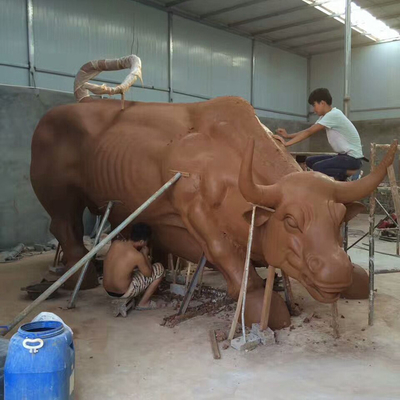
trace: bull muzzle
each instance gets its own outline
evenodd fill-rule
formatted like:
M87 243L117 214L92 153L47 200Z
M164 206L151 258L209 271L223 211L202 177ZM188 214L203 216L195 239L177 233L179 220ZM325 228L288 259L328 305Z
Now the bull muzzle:
M306 264L307 264L306 269L302 274L301 281L313 298L324 303L330 303L335 301L340 297L340 293L352 284L352 264L346 253L340 248L334 255L330 255L328 261L319 256L314 255L307 257Z

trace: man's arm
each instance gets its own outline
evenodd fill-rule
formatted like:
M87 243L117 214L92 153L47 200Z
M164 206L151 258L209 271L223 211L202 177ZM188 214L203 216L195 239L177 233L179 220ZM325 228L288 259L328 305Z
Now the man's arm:
M278 128L276 131L276 133L280 135L284 138L288 139L289 138L293 138L300 134L301 133L305 131L300 131L295 133L289 134L288 134L286 130L282 128Z
M147 246L145 246L145 248L144 246L138 255L137 253L137 260L136 262L140 272L146 277L151 277L152 275L152 266L148 257L149 251Z
M279 129L276 131L279 133L278 131L285 131L287 139L288 138L292 138L292 139L286 142L279 136L275 135L273 137L281 142L287 147L300 142L306 139L312 135L326 128L322 125L318 124L315 124L305 130L291 134L287 134L286 130Z

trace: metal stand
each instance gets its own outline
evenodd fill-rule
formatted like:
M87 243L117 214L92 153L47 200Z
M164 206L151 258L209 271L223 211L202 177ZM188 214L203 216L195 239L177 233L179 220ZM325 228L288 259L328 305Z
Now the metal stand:
M297 306L294 300L294 298L292 290L289 276L282 270L281 269L282 278L284 289L285 297L285 301L291 316L296 316L300 315L301 311L300 312L299 306Z
M76 298L90 263L91 259L89 259L84 266L78 281L77 282L71 297L70 301L67 306L68 309L75 308ZM113 201L109 201L105 212L103 218L97 231L96 238L95 236L94 247L98 244L106 222L107 222L108 218L114 203Z
M204 254L203 254L198 264L197 268L189 285L183 300L180 307L179 311L176 315L181 315L186 313L189 304L193 296L196 287L200 277L202 276L203 271L206 264L207 260Z
M3 332L0 334L4 336L11 330L21 321L37 306L45 300L64 283L75 273L101 249L115 237L124 229L139 215L146 209L167 190L181 178L182 174L178 172L143 204L128 217L105 238L72 267L26 308L14 318L9 325L2 327Z
M394 221L390 215L376 198L376 191L370 194L369 208L370 206L369 215L369 225L370 223L369 232L369 307L368 324L372 327L374 319L374 311L375 289L374 285L375 267L375 243L374 232L377 226L375 223L375 219L376 203L378 203L385 213L395 224L397 228L399 228L399 224ZM393 166L394 165L388 166L388 175L396 213L397 217L400 218L400 199ZM376 151L379 149L387 149L391 146L387 144L379 144L371 143L371 172L376 168ZM396 251L398 255L399 247L399 240L400 236L398 230L397 237ZM378 187L377 191L387 190L387 187Z

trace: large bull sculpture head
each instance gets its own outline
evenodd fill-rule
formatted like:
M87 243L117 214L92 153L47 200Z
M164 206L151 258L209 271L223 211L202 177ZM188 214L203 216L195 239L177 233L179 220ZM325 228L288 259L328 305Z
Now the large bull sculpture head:
M239 189L246 200L250 203L274 209L273 214L258 207L256 215L256 225L260 231L263 255L268 264L280 268L290 276L301 282L316 300L327 303L336 301L342 291L352 284L352 264L343 249L340 231L342 223L349 220L359 212L360 203L352 203L367 196L376 188L386 175L387 167L392 164L397 147L397 140L392 145L384 159L376 169L366 177L354 182L338 182L319 172L295 172L285 176L275 184L267 186L254 184L252 169L254 146L254 139L251 139L246 149L240 170L239 181Z

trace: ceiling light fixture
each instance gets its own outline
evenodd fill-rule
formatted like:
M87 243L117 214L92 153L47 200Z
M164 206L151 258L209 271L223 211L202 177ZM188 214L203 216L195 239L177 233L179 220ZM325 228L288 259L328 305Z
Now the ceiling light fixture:
M352 1L351 12L351 16L352 28L368 38L377 42L382 42L400 40L400 33L394 29L391 28L382 21L373 16L371 13L363 9L353 2ZM317 0L302 0L309 5L315 5L314 7L328 15L333 16L334 19L344 24L345 22L345 14L346 0L332 0L321 4L321 2Z

